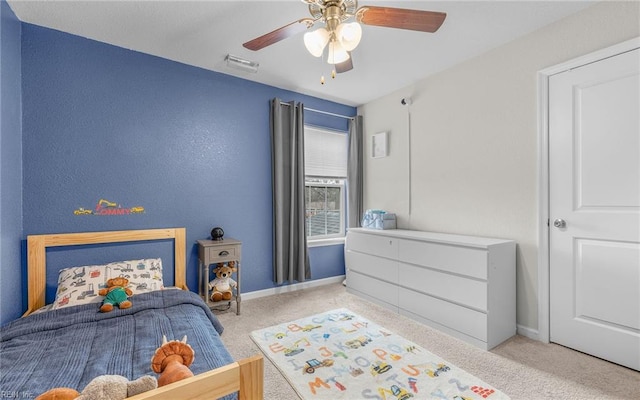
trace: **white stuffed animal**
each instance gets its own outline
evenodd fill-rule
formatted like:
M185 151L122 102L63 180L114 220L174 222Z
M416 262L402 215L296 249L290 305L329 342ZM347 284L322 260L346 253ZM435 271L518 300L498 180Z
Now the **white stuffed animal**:
M235 263L234 261L230 261L227 266L222 263L218 263L217 267L213 270L217 277L215 279L209 282L209 288L212 292L210 297L212 301L217 302L223 300L231 300L232 296L232 288L237 288L237 282L231 278L232 274L238 270L234 267Z
M125 377L117 375L103 375L92 380L85 388L75 400L119 400L157 388L157 381L155 377L145 375L133 381L129 381Z

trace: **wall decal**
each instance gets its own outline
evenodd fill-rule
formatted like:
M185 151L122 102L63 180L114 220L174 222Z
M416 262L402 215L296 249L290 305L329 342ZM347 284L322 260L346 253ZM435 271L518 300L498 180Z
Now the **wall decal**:
M136 206L127 208L115 202L109 201L105 199L100 199L93 210L87 208L81 207L73 211L74 215L99 215L103 216L116 215L121 215L140 214L145 212L144 207L140 206Z

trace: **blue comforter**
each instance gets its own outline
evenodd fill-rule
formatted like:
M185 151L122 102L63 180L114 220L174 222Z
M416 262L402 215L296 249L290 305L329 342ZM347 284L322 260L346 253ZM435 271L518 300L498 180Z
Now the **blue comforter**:
M16 320L2 327L0 334L0 392L12 398L32 398L54 387L70 387L80 391L96 376L107 374L122 375L129 379L136 379L143 375L155 375L150 368L151 359L164 334L168 340L181 339L186 335L187 341L195 350L195 359L190 368L195 375L232 362L232 358L224 347L219 335L224 329L197 294L180 290L164 290L135 295L131 299L134 306L125 310L116 309L108 313L99 313L99 304L88 304L40 313Z

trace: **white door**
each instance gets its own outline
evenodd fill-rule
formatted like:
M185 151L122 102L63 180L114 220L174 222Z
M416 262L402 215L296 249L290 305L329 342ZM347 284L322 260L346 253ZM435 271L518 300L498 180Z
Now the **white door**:
M640 371L640 49L631 51L551 76L549 80L549 118L550 312L550 341L635 369Z

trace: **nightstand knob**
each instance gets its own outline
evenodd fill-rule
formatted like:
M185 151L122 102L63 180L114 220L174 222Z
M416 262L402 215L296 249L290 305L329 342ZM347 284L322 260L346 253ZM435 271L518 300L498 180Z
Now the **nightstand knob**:
M229 252L225 250L220 252L219 252L218 256L228 256L229 254Z

